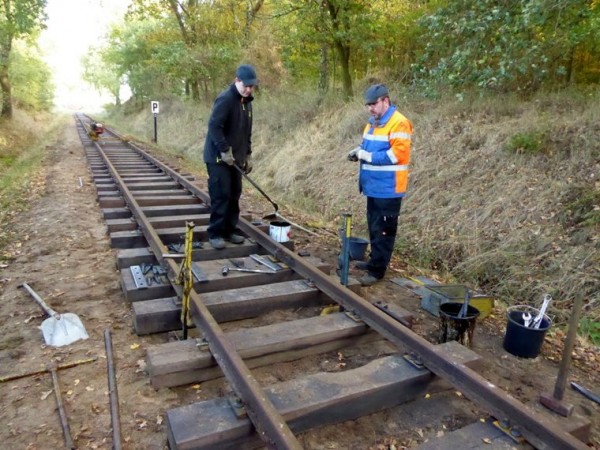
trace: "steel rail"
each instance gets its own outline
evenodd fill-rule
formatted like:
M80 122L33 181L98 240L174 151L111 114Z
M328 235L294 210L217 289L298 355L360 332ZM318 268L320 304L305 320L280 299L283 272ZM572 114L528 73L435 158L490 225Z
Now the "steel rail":
M583 450L588 448L585 444L566 432L558 422L553 419L545 417L531 409L468 367L439 352L434 345L401 324L364 299L303 260L285 247L274 241L251 225L247 220L240 218L240 229L297 273L311 280L316 287L348 310L358 315L366 324L398 346L409 348L417 353L427 368L450 383L474 402L498 418L503 419L510 419L511 423L518 424L525 438L538 449L576 449Z
M369 326L395 344L402 347L406 346L417 353L427 368L451 384L468 398L493 415L501 419L508 419L519 426L525 438L538 449L574 449L583 450L589 447L564 430L556 420L545 417L531 409L468 367L439 352L434 345L405 327L358 295L333 280L328 276L303 260L285 247L271 239L245 219L240 218L239 226L242 231L300 275L309 279L323 292L348 310L354 312ZM182 178L180 174L161 163L138 147L131 143L125 143L140 152L176 179L195 195L206 201L207 195L191 182ZM199 297L194 291L192 297L194 304L203 306ZM154 252L159 256L163 252ZM203 314L200 308L197 313Z
M247 407L248 415L262 440L270 447L280 449L303 449L283 418L268 398L232 344L227 338L208 310L203 304L199 295L193 289L190 295L200 317L200 327L204 333L212 354L236 393L242 400ZM168 250L142 211L139 205L103 150L98 143L93 142L118 186L124 198L154 254L159 262L168 264L172 278L178 273L178 264L171 259L162 257Z

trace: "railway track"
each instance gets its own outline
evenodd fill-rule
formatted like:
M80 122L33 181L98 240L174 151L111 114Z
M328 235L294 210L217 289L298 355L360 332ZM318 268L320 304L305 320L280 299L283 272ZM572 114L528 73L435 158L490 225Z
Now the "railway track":
M208 247L206 229L210 211L208 194L200 189L191 175L179 173L136 145L124 141L108 128L97 143L88 136L89 118L76 115L78 131L84 146L113 248L118 249L117 260L124 297L132 304L133 326L138 335L170 332L172 337L181 327L183 286L177 282L186 231L193 224L192 264L193 288L189 296L195 336L189 339L169 341L149 348L146 357L150 381L156 389L201 382L225 376L231 392L219 398L171 409L166 414L169 446L173 449L255 448L262 446L285 449L302 448L295 435L318 426L353 419L382 409L405 404L439 388L453 386L490 415L517 425L528 444L541 449L581 449L588 448L573 435L582 430L565 430L559 422L535 412L486 380L477 371L479 356L454 342L434 345L411 331L412 314L393 305L367 303L361 296L356 281L343 286L325 261L295 253L293 243L277 243L268 236L268 224L243 215L238 226L246 237L244 244L229 244L222 251ZM300 378L262 387L250 369L362 344L374 343L383 340L392 344L398 352L374 359L366 365L335 373L316 372ZM285 322L256 321L260 326L235 327L236 321L264 316L276 309L290 312ZM340 305L339 311L324 315L318 314L324 305ZM404 354L419 355L408 359Z

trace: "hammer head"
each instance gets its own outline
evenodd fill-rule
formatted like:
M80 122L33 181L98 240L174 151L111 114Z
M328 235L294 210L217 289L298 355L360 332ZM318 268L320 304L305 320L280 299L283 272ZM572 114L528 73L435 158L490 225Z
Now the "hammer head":
M229 268L230 267L226 266L222 268L222 274L223 276L227 276L229 272Z
M574 405L566 403L563 399L559 399L555 398L552 394L548 393L544 393L540 395L540 403L547 408L565 417L569 417L572 413L574 408Z

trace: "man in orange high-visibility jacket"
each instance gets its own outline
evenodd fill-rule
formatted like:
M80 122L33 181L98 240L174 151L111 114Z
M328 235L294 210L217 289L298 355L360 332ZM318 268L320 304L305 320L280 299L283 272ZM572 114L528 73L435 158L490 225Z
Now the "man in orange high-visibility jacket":
M355 267L367 271L359 280L363 286L370 286L383 278L392 255L397 231L398 221L402 200L406 192L408 180L408 166L410 161L411 143L413 128L411 122L397 110L391 102L387 87L381 83L369 86L364 95L365 102L371 116L364 130L362 144L348 154L349 161L360 161L359 189L367 198L367 218L371 250L369 260L358 262Z

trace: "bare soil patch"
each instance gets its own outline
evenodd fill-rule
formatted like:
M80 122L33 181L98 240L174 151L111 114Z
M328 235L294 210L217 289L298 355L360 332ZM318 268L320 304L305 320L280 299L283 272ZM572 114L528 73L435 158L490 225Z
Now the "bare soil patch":
M103 330L111 328L116 367L124 449L166 449L165 413L168 409L223 394L227 388L222 380L171 389L153 390L144 369L145 350L150 345L167 341L167 335L139 337L133 333L130 305L125 302L119 284L120 275L115 266L115 252L110 246L79 137L72 123L67 127L56 145L49 146L44 178L44 194L31 202L31 209L18 215L11 225L14 240L5 252L11 258L0 274L0 376L38 369L53 361L63 364L97 356L96 361L60 371L59 378L72 435L78 448L110 449L112 445ZM461 427L478 419L483 413L459 393L451 390L410 404L337 425L323 427L300 436L301 443L308 449L369 449L410 448L425 440ZM49 373L1 383L0 436L3 448L35 450L63 448L63 439ZM474 348L486 361L485 377L524 402L539 410L538 396L542 392L551 391L557 371L562 339L560 333L549 336L541 357L531 360L517 359L502 349L505 320L502 312L497 311L495 316L478 323ZM394 351L390 346L383 344L317 356L254 371L262 384L273 383L316 371L339 371L362 364L374 356ZM62 348L45 347L38 325L46 317L26 292L17 286L25 281L58 312L73 312L82 319L91 338ZM419 308L419 298L390 282L390 278L407 276L397 261L384 281L363 291L366 299L395 302L417 314L415 330L433 342L437 335L438 320ZM596 392L600 392L600 382L597 370L600 358L596 351L577 347L571 378ZM297 245L335 265L339 245L330 235L311 239L297 232ZM566 400L576 405L576 413L589 418L594 429L593 446L600 448L600 406L567 388ZM246 210L259 211L252 197L244 196ZM300 223L306 218L292 217ZM275 312L273 318L286 316Z

